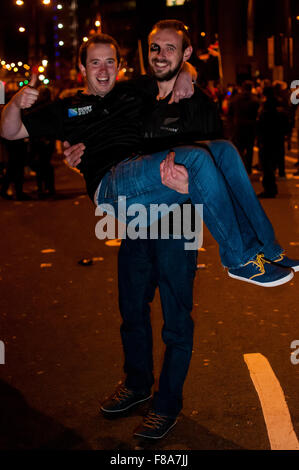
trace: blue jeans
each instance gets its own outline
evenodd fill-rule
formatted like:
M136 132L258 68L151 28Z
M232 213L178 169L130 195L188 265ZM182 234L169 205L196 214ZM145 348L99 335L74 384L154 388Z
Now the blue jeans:
M166 347L159 383L158 391L154 394L153 407L155 411L170 416L176 417L182 408L182 398L183 386L191 360L193 341L193 321L191 317L193 302L193 284L196 271L197 255L197 250L185 250L184 245L186 241L184 238L176 240L171 238L167 240L133 240L127 239L123 240L119 252L118 262L119 286L119 306L123 321L121 328L121 334L125 358L124 369L126 376L125 384L129 389L149 391L154 382L153 369L152 342L152 332L150 316L150 304L154 297L157 285L159 289L164 321L162 333L162 337Z
M275 259L283 250L275 240L273 229L255 194L243 164L236 149L230 142L222 140L207 143L208 147L212 151L213 159L209 150L199 147L175 147L175 161L187 168L189 176L189 194L182 194L170 189L162 184L160 174L160 163L166 156L166 151L140 157L122 162L107 172L102 181L97 200L98 204L110 204L117 215L120 202L119 197L125 197L127 205L136 204L142 204L148 209L151 204L165 204L182 203L190 198L193 204L204 204L203 213L204 221L212 235L218 243L222 264L230 268L238 268L262 251L268 259Z

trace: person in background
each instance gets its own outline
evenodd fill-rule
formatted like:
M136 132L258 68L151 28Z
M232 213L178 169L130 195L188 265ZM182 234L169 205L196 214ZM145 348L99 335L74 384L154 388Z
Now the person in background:
M257 117L260 104L258 99L252 92L252 87L253 85L251 81L245 81L242 86L242 91L233 97L229 103L228 118L232 132L232 141L236 146L241 156L248 174L250 175L252 171L253 151L254 143L256 135L256 131Z
M34 137L30 138L30 144L31 164L32 168L36 173L36 177L38 194L38 198L41 199L54 196L55 194L55 182L54 169L51 160L55 150L55 144L56 140L53 138L45 137ZM39 88L39 98L34 106L42 106L51 103L51 92L49 88L43 86Z
M264 190L257 195L261 198L275 198L278 192L275 173L281 159L284 158L284 149L285 137L289 131L289 119L286 113L281 108L275 95L274 88L271 86L264 89L264 94L265 100L259 114L258 123L258 137L259 155L262 168L263 176L262 182Z

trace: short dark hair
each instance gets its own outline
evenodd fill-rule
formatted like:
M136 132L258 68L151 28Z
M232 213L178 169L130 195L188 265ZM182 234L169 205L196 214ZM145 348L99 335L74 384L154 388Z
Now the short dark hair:
M168 19L164 20L162 20L157 22L153 27L150 33L149 34L149 38L155 29L161 29L159 30L168 29L173 29L177 31L179 31L183 33L182 42L182 48L184 52L187 47L191 46L191 39L188 30L187 26L182 22L178 20Z
M112 37L106 34L100 33L92 35L86 42L83 42L79 50L79 59L81 64L85 67L86 67L87 52L88 48L91 44L110 44L114 46L116 50L117 61L119 64L120 60L120 49L118 44L116 40Z

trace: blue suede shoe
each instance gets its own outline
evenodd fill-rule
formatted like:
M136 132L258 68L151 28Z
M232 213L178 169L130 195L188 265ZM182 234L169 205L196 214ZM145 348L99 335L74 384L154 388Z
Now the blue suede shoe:
M282 267L275 262L271 262L265 259L263 254L258 254L256 257L249 261L243 266L235 269L231 268L228 271L228 275L233 278L265 287L273 287L278 286L290 281L294 275L293 271L287 267Z
M268 260L277 265L285 268L289 268L294 269L292 270L296 272L299 271L299 260L288 258L283 252L277 259L273 260Z

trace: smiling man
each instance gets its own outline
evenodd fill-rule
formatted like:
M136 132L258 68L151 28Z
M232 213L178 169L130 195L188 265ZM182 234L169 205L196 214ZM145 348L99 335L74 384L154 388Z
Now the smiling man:
M82 74L86 80L86 84L89 94L95 95L103 97L112 90L115 84L120 62L118 47L110 39L106 43L104 38L101 42L97 43L95 42L90 44L88 48L88 54L87 52L87 48L82 47L79 67Z
M158 83L159 81L159 90L164 89L168 91L173 85L176 77L184 62L190 58L192 51L192 47L187 40L182 31L176 31L173 29L160 29L156 27L152 31L149 36L149 62L153 73Z

